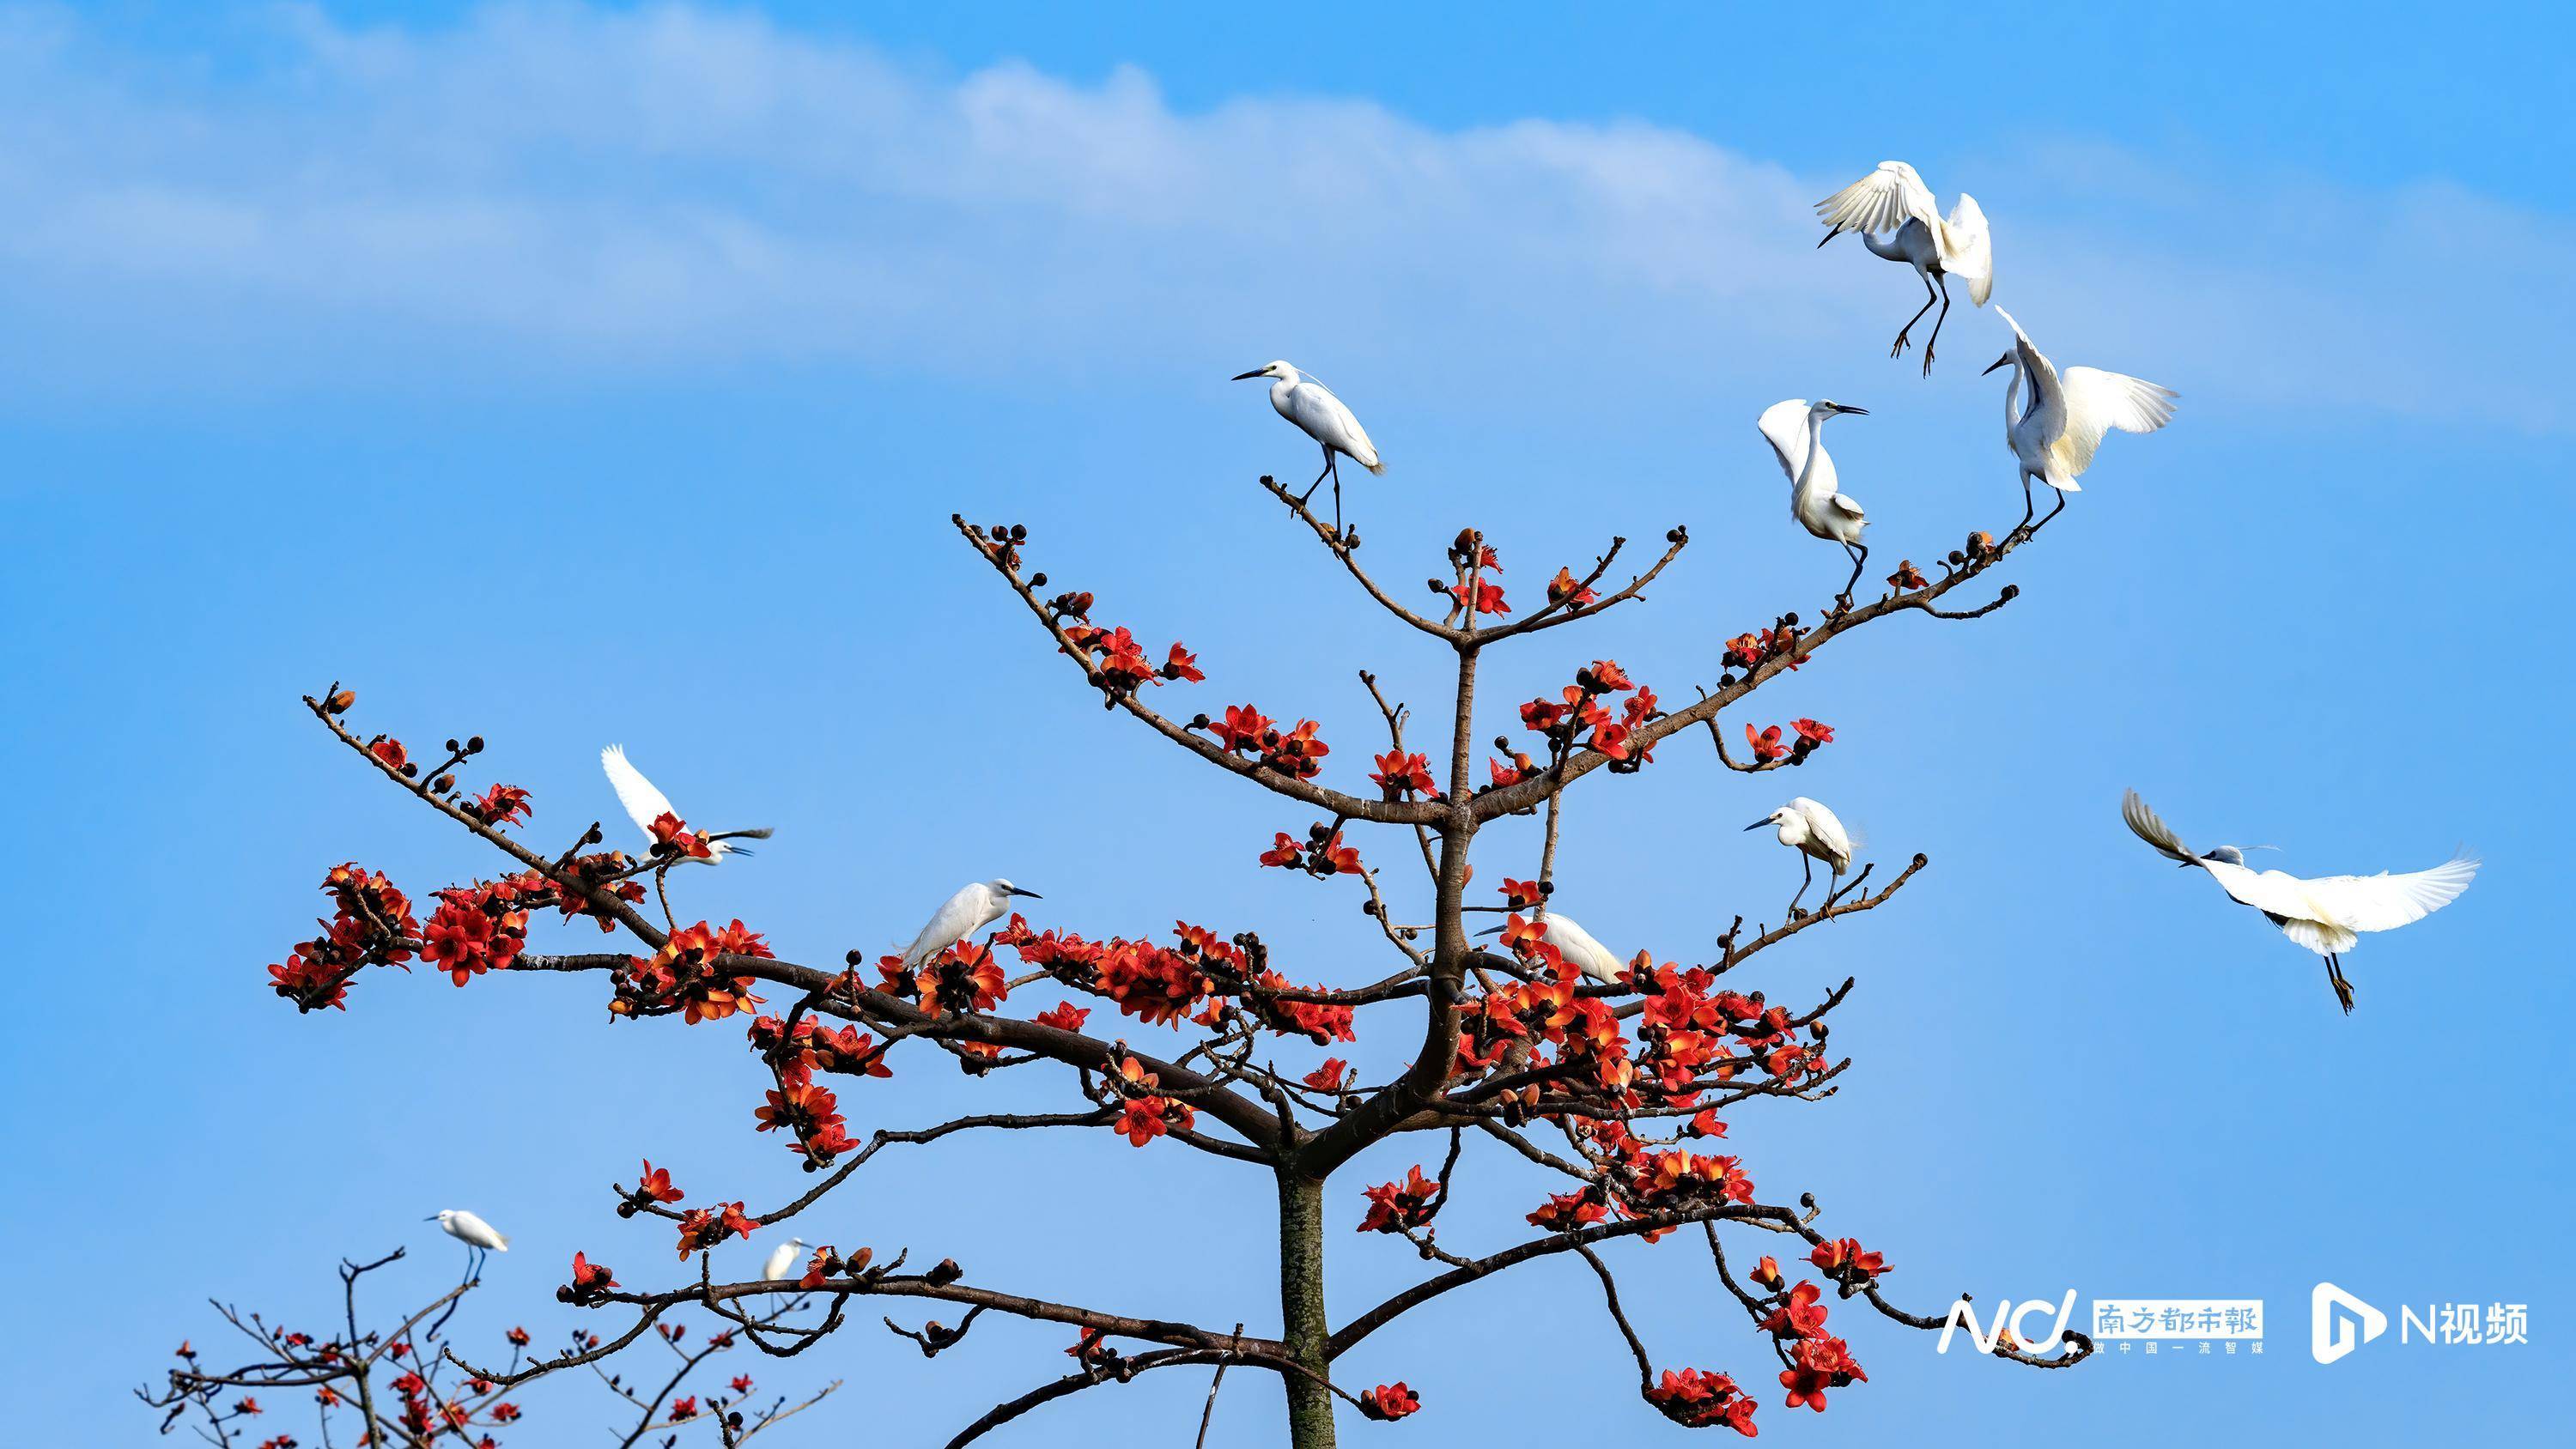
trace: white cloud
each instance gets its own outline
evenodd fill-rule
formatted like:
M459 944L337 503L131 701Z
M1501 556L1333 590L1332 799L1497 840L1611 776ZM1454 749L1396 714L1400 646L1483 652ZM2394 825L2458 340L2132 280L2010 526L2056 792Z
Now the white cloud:
M287 10L245 71L116 53L53 11L13 11L0 28L0 297L43 343L40 358L7 363L16 380L93 392L203 383L257 390L453 371L591 380L760 361L836 361L982 375L1073 359L1092 369L1308 351L1393 368L1509 356L1598 377L1613 363L1744 371L1809 354L1867 355L1912 307L1911 280L1852 251L1816 258L1807 202L1846 177L1805 177L1675 129L1533 121L1444 132L1357 101L1270 97L1179 114L1140 71L1079 85L1017 63L949 77L732 12L503 3L445 29L351 29L310 8ZM2056 144L2019 155L1973 186L1997 223L2000 295L2060 353L2259 403L2348 404L2556 430L2570 414L2515 368L2570 323L2567 238L2512 206L2429 183L2376 197L2173 176L2134 156ZM1952 356L1981 363L1995 324L1953 313Z

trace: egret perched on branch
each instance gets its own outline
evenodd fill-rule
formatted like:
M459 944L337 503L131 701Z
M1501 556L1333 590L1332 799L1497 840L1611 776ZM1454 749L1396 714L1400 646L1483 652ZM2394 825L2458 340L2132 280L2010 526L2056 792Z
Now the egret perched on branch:
M449 1235L469 1245L469 1254L467 1276L469 1280L479 1277L482 1263L490 1252L507 1252L510 1240L470 1210L439 1210L425 1221L434 1221Z
M2222 845L2200 854L2189 850L2133 789L2123 793L2122 815L2131 832L2183 867L2199 866L2208 872L2231 898L2260 912L2295 943L2323 957L2337 998L2346 1015L2353 1009L2354 990L2341 971L2339 955L2357 943L2357 932L2388 930L2417 921L2458 897L2472 881L2481 862L2465 853L2431 869L2403 874L2351 875L2304 879L2274 869L2257 873L2246 866L2242 847Z
M763 1280L801 1279L802 1275L797 1269L797 1265L804 1255L805 1242L800 1236L791 1238L773 1248L765 1260L762 1272Z
M2007 310L1997 311L2015 329L2015 344L1984 372L2011 366L2014 370L2004 399L2008 446L2018 460L2026 504L2024 526L2032 521L2031 479L2037 478L2058 490L2058 503L2049 518L2065 505L2065 494L2080 490L2077 478L2088 468L2106 430L2116 428L2142 434L2160 429L2174 417L2176 392L2137 378L2080 366L2059 371L2038 351ZM2016 399L2026 375L2032 388L2029 407L2015 418Z
M1822 399L1810 404L1802 398L1775 403L1760 416L1759 427L1792 485L1792 515L1811 535L1842 544L1855 565L1841 597L1847 604L1859 578L1868 550L1862 541L1865 519L1861 504L1838 492L1838 474L1820 439L1823 421L1839 414L1866 415L1867 410Z
M1383 475L1386 470L1374 445L1351 411L1328 389L1287 362L1274 360L1265 367L1234 376L1236 381L1267 377L1274 379L1268 395L1276 411L1320 444L1326 465L1299 500L1302 505L1328 476L1333 480L1336 535L1341 527L1337 455L1347 455L1374 474Z
M1812 881L1812 864L1817 861L1826 862L1837 879L1852 867L1855 846L1839 818L1822 803L1807 797L1795 797L1769 815L1744 828L1748 831L1776 825L1778 842L1796 850L1802 855L1802 886L1789 905L1793 913Z
M1927 288L1927 301L1896 337L1890 356L1902 356L1912 325L1938 301L1941 310L1924 351L1923 372L1928 377L1939 331L1950 304L1946 278L1955 274L1968 284L1973 304L1982 308L1992 294L1993 268L1987 220L1977 202L1964 191L1946 221L1938 214L1934 195L1909 163L1885 160L1871 173L1816 205L1819 216L1830 227L1819 248L1847 230L1859 232L1867 249L1879 257L1911 264ZM1893 232L1885 243L1876 234Z
M627 814L654 844L664 839L656 831L655 822L667 816L676 824L684 822L667 797L630 763L621 745L612 744L601 751L602 767ZM762 828L698 834L709 852L704 858L683 853L681 861L702 859L710 865L720 863L728 854L752 855L749 849L729 844L735 838L767 839L772 833L770 829Z
M1542 905L1532 912L1532 919L1546 928L1544 939L1556 948L1563 959L1578 968L1583 975L1606 984L1616 984L1627 978L1629 963L1616 956L1572 918ZM1478 933L1482 935L1495 935L1507 927L1497 926Z
M996 878L990 881L972 883L958 890L933 915L903 954L903 965L908 968L915 967L996 920L1007 911L1009 899L1014 896L1042 899L1039 893L1019 888L1006 878Z

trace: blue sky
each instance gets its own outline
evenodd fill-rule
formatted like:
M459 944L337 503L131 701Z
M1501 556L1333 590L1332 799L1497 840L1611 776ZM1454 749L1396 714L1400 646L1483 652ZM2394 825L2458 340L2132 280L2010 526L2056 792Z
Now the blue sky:
M107 5L0 7L0 421L9 527L6 748L22 836L13 965L46 976L7 1026L9 1361L51 1386L16 1414L43 1441L143 1440L148 1420L120 1397L221 1298L312 1312L335 1254L445 1248L421 1215L471 1205L518 1237L475 1313L546 1329L573 1248L657 1276L668 1237L611 1218L604 1187L647 1154L699 1190L774 1202L797 1175L748 1129L757 1074L730 1032L604 1026L595 982L364 979L346 1016L298 1019L262 988L331 863L358 857L421 893L489 862L328 748L294 698L343 678L366 726L424 741L479 730L551 839L614 807L593 758L617 739L673 794L778 826L772 850L691 887L691 913L743 917L806 960L897 941L958 881L1002 872L1047 893L1045 923L1100 934L1187 919L1261 931L1297 976L1358 981L1384 967L1346 894L1249 864L1286 815L1094 708L944 524L951 511L1028 524L1036 563L1144 633L1201 651L1204 699L1311 715L1354 763L1376 724L1355 667L1429 701L1441 659L1378 621L1251 487L1310 455L1232 373L1285 356L1333 380L1393 465L1352 499L1383 575L1426 573L1457 526L1485 526L1522 590L1616 534L1699 540L1644 607L1495 659L1488 699L1515 700L1606 654L1672 698L1715 676L1721 638L1829 593L1840 555L1795 531L1753 417L1784 395L1866 404L1833 445L1883 558L1935 556L2018 502L1997 433L1999 318L1956 308L1932 380L1883 355L1915 284L1854 250L1815 253L1806 205L1888 155L1978 196L1996 227L1997 294L2054 357L2146 375L2183 393L2173 429L2111 440L2064 520L2010 566L2023 598L1975 625L1881 624L1760 699L1755 719L1826 718L1842 737L1791 783L1931 868L1889 909L1803 937L1756 973L1784 999L1862 977L1833 1038L1860 1061L1832 1101L1733 1119L1755 1181L1887 1252L1905 1302L2034 1295L2263 1297L2273 1318L2265 1357L2016 1371L1855 1323L1870 1382L1818 1419L1765 1405L1766 1436L1837 1445L1910 1434L2123 1444L2301 1429L2346 1443L2539 1436L2544 1379L2568 1370L2562 951L2531 919L2565 866L2563 565L2568 201L2526 181L2570 141L2554 75L2564 22L2537 8L1996 9L1965 25L1898 8L1639 11L1615 26L1518 9L1070 9ZM1063 1138L931 1148L846 1191L824 1235L960 1259L980 1280L1144 1313L1266 1321L1268 1185L1179 1152ZM1674 1435L1638 1403L1587 1274L1558 1264L1494 1280L1369 1341L1353 1380L1409 1380L1433 1414L1349 1439ZM1693 960L1734 912L1777 913L1786 861L1740 827L1787 795L1678 746L1643 777L1596 777L1569 819L1564 899L1616 947ZM2193 839L2277 842L2294 872L2419 867L2466 842L2490 863L2461 903L2351 954L2361 1009L2340 1018L2314 961L2122 832L2114 804L2134 784ZM935 1365L853 1333L828 1372L904 1388L822 1411L895 1443L930 1442L1053 1369L1060 1334L992 1325ZM2528 1302L2527 1347L2371 1346L2333 1367L2305 1355L2307 1289L2323 1277L2378 1303ZM1624 1256L1659 1358L1752 1371L1761 1355L1671 1246ZM1020 1435L1186 1437L1205 1384L1175 1378L1086 1395ZM1443 1240L1511 1242L1538 1180L1476 1160ZM927 1066L850 1097L861 1129L992 1099ZM1335 1245L1333 1304L1352 1314L1419 1272L1409 1255L1352 1235ZM523 1446L586 1443L605 1405L575 1383L535 1396ZM1269 1444L1275 1397L1248 1383L1220 1403L1216 1443ZM1344 1220L1409 1146L1335 1180Z

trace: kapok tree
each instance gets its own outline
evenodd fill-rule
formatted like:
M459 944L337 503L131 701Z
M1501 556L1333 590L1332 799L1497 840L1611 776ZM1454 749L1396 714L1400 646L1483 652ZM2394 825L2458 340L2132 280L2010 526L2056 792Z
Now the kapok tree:
M554 852L525 841L526 790L461 781L485 745L471 737L424 765L395 737L358 732L338 684L305 704L355 757L507 859L507 873L438 890L423 913L386 877L351 863L327 873L328 926L270 970L276 992L305 1011L343 1007L356 976L419 959L464 986L490 973L595 973L616 1017L742 1030L765 1091L751 1127L779 1134L817 1180L793 1200L751 1211L739 1197L690 1198L660 1170L616 1190L616 1213L665 1219L696 1276L657 1286L578 1257L557 1297L612 1318L593 1344L512 1366L457 1366L504 1390L626 1350L677 1309L709 1311L765 1353L800 1354L849 1324L854 1300L918 1299L964 1312L953 1327L893 1328L936 1356L990 1312L1061 1325L1074 1335L1071 1370L981 1414L950 1442L961 1445L1054 1399L1185 1364L1275 1373L1297 1449L1334 1444L1336 1398L1373 1421L1409 1417L1421 1404L1405 1382L1354 1386L1335 1364L1401 1315L1517 1266L1571 1253L1598 1275L1609 1319L1634 1355L1641 1397L1669 1420L1750 1434L1773 1381L1786 1408L1825 1409L1829 1395L1867 1378L1842 1334L1859 1308L1915 1330L1942 1325L1882 1296L1886 1261L1806 1195L1765 1197L1725 1140L1727 1112L1821 1100L1852 1063L1827 1052L1829 1018L1855 982L1791 1004L1738 984L1755 959L1821 924L1886 905L1926 864L1920 853L1873 888L1868 865L1773 925L1726 924L1711 959L1680 965L1642 950L1612 982L1586 978L1550 944L1544 913L1569 792L1588 777L1635 775L1700 727L1726 769L1754 775L1802 765L1833 733L1812 719L1743 728L1748 757L1731 752L1720 718L1856 629L1901 615L1973 619L2010 601L2014 588L1955 612L1943 602L2035 538L2046 521L1968 540L1926 576L1907 561L1864 603L1840 597L1811 627L1787 612L1724 643L1716 682L1676 709L1614 661L1572 652L1562 690L1514 704L1503 737L1477 715L1479 667L1490 650L1553 644L1559 631L1638 600L1688 544L1678 527L1652 565L1605 593L1624 540L1513 605L1495 547L1472 528L1451 543L1427 614L1405 604L1361 567L1359 545L1267 476L1260 483L1389 616L1455 657L1446 734L1425 740L1362 670L1387 734L1365 783L1334 783L1317 723L1245 704L1170 709L1159 703L1208 678L1179 642L1157 656L1127 627L1097 622L1095 599L1028 570L1023 526L954 526L1093 693L1206 766L1276 797L1293 818L1244 860L1355 893L1391 968L1369 980L1329 980L1275 958L1257 931L1185 923L1095 939L1010 921L931 958L795 962L722 910L677 910L674 896L718 885L717 873L673 870L710 849L702 824L664 817L645 856L603 850L597 824ZM1048 1300L982 1280L957 1259L853 1245L819 1247L796 1282L716 1282L703 1250L813 1210L883 1151L973 1131L1097 1131L1146 1150L1203 1154L1211 1172L1262 1171L1277 1185L1279 1301L1238 1315L1267 1333ZM1771 1362L1662 1366L1623 1313L1608 1249L1656 1244L1681 1230L1705 1244L1715 1300L1741 1310ZM1528 1205L1529 1237L1468 1254L1435 1233L1469 1144L1556 1173L1563 1187ZM1060 1108L854 1132L851 1105L882 1121L902 1111L902 1073L944 1058L976 1076L1037 1075ZM1326 1243L1353 1229L1405 1236L1435 1271L1338 1324L1325 1311ZM1353 1043L1365 1023L1412 1046L1410 1064L1388 1081L1362 1081L1338 1058L1293 1076L1263 1056L1274 1042ZM1543 816L1538 852L1469 884L1479 833L1497 821ZM1400 1181L1336 1190L1334 1177L1365 1148L1418 1140L1421 1160ZM540 954L527 938L548 913L627 938L610 950ZM2044 1368L2080 1362L2092 1344L2075 1333L2054 1357L2000 1342L1997 1356ZM765 1321L748 1307L791 1285L814 1297L809 1314ZM1495 917L1505 929L1486 947L1470 924Z

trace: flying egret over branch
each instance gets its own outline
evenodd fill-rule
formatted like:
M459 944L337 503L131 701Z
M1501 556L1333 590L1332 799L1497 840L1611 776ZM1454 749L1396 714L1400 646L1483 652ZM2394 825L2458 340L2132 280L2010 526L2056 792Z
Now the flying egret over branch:
M1836 879L1849 871L1855 857L1852 837L1832 810L1809 797L1795 797L1765 817L1744 828L1749 831L1775 826L1777 842L1800 852L1804 871L1801 887L1788 906L1793 915L1805 891L1812 883L1812 865L1819 860L1827 864Z
M2036 348L2010 313L1998 306L1997 311L2014 329L2015 344L1984 372L2013 367L2005 396L2007 445L2018 461L2026 505L2022 528L2030 526L2034 509L2030 487L2034 477L2059 491L2049 519L2065 506L2065 495L2081 488L2076 480L2088 468L2106 431L2115 428L2141 434L2159 430L2174 417L2176 392L2134 377L2076 365L2060 372ZM2026 377L2032 390L2028 408L2015 418L2016 400Z
M2202 853L2190 850L2132 789L2123 793L2122 815L2130 830L2179 866L2205 869L2231 898L2262 913L2293 942L2325 958L2330 983L2345 1014L2353 1010L2354 989L2341 971L2339 955L2357 943L2359 932L2388 930L2417 921L2458 897L2472 881L2481 863L2465 852L2432 869L2408 873L2300 878L2275 869L2256 873L2245 864L2244 848L2222 844Z
M1018 887L1004 877L970 884L956 891L933 915L902 954L904 967L915 967L1005 915L1013 896L1042 899L1039 893Z
M1974 306L1986 305L1993 287L1993 265L1987 220L1975 199L1963 192L1947 219L1938 214L1935 196L1909 163L1884 160L1873 172L1816 204L1816 212L1830 227L1819 248L1846 231L1858 232L1872 255L1911 265L1927 288L1927 300L1896 337L1890 356L1902 356L1912 327L1937 302L1941 309L1923 353L1922 373L1928 377L1941 325L1951 304L1946 282L1953 274L1967 283Z
M1341 532L1340 489L1336 457L1349 456L1373 474L1383 475L1386 470L1375 446L1350 409L1325 386L1282 359L1232 378L1237 381L1264 378L1273 379L1268 395L1275 410L1321 445L1325 467L1298 501L1303 505L1329 476L1334 484L1335 534Z
M602 767L625 811L647 837L651 845L659 845L671 837L664 833L685 823L666 796L630 762L621 745L611 744L601 751ZM752 855L752 850L730 843L740 838L767 839L773 833L768 827L711 833L694 832L705 853L682 852L679 860L718 864L729 854ZM657 823L667 818L672 824L657 828Z
M1803 399L1789 399L1773 405L1761 415L1758 426L1792 484L1791 509L1793 518L1813 536L1842 544L1854 567L1839 601L1848 606L1869 552L1862 538L1866 520L1861 504L1838 491L1838 473L1821 440L1821 429L1825 420L1838 415L1866 415L1867 410L1821 398L1812 404Z

